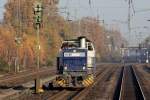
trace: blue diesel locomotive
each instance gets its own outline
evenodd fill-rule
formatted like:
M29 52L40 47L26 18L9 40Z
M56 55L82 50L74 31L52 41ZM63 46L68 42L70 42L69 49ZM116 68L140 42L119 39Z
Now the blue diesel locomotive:
M55 81L56 84L62 87L87 87L93 84L94 80L95 64L95 50L92 42L85 37L83 36L81 37L76 38L78 39L69 40L65 40L62 44L59 54L57 58L57 77Z

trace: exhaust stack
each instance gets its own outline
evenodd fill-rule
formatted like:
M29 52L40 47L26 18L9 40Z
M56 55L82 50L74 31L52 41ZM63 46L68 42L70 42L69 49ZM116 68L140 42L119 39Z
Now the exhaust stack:
M84 37L79 37L80 43L80 47L82 48L86 48L86 38Z

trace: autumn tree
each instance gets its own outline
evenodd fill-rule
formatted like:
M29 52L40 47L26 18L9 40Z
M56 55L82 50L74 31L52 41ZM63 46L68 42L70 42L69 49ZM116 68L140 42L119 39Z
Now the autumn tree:
M35 51L36 47L36 34L35 30L33 26L34 21L33 16L34 18L33 10L34 2L37 0L8 0L7 4L5 5L6 11L5 10L3 25L9 33L7 39L10 35L12 42L9 42L10 40L5 44L9 45L14 46L14 49L8 47L8 48L10 51L14 51L15 53L10 52L15 55L12 56L14 57L9 59L11 59L15 58L17 55L17 47L15 41L16 38L21 38L21 43L18 49L19 49L19 57L20 61L19 61L21 66L33 66L35 65L36 57ZM47 58L51 58L54 62L54 56L56 56L58 49L59 46L61 42L61 38L59 35L59 25L58 26L57 22L63 23L65 22L64 19L57 14L57 9L56 5L58 4L58 0L44 0L43 2L44 8L43 17L43 21L41 30L40 34L41 48L41 53L40 58L42 66L44 64L45 66L48 62L47 63ZM11 62L11 63L13 66L15 62ZM6 31L4 30L0 31L2 32L2 33ZM8 60L5 61L8 62Z
M121 46L122 40L121 33L117 31L114 31L106 30L106 28L100 24L96 18L90 17L85 17L80 20L72 21L68 21L63 18L59 13L59 10L57 6L58 4L58 0L42 0L43 8L43 15L41 27L40 32L40 44L41 48L40 53L40 60L41 66L48 66L55 64L56 58L57 55L61 45L61 43L64 39L68 39L77 37L83 35L90 39L94 44L96 48L97 58L101 59L106 59L109 51L107 44L108 41L106 33L107 31L110 35L111 33L111 38L110 43L114 46L118 48ZM8 0L5 6L6 11L5 9L4 19L3 23L0 26L0 58L3 63L9 67L11 66L15 66L17 61L18 61L21 68L27 68L36 66L36 47L37 43L36 32L34 28L34 15L33 10L34 4L36 0ZM15 39L19 39L19 44L18 46L18 41ZM17 60L16 61L18 55L19 59ZM115 52L114 55L116 54Z

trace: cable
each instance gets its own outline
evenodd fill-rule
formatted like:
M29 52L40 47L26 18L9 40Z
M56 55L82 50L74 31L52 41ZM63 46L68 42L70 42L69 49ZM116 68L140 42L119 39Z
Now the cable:
M135 15L135 10L133 2L133 0L131 0L132 10L133 8L133 12Z
M93 14L91 15L95 15L94 10L94 5L91 0L89 0L89 4L90 8L91 11L89 11Z
M135 11L135 13L141 12L145 12L150 11L150 9L143 9Z
M125 7L121 6L95 6L92 8L106 8L119 9L123 8L123 9L128 7L124 6ZM81 7L77 6L73 6L68 8L79 8L86 9L90 7L84 6L79 6ZM136 8L137 9L141 9L145 11L146 10L148 10L149 12L150 8L145 9L147 8ZM58 8L62 9L66 9L65 6L61 6ZM135 10L135 7L134 8L135 12L139 12L138 11L140 12L142 10Z
M91 7L91 0L89 0L89 4Z

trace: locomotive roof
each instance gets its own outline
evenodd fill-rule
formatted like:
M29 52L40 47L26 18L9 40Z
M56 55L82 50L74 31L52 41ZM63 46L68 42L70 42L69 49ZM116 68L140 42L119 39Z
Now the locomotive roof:
M92 42L84 36L80 36L82 37L78 37L77 39L67 39L63 41L78 41L83 38L87 39L86 40L86 42Z

